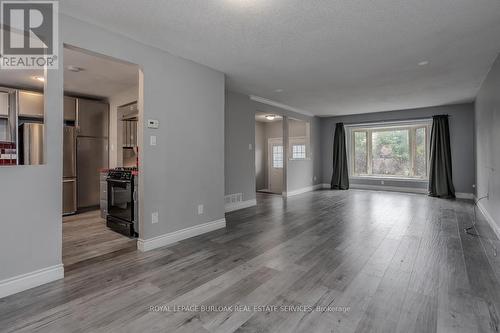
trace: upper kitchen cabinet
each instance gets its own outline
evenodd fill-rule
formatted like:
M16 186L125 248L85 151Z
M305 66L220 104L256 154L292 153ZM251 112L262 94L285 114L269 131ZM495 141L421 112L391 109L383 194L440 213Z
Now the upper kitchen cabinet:
M76 98L67 96L66 96L64 98L64 121L76 121L76 108L77 103Z
M40 118L44 118L44 94L40 93L28 91L19 91L19 117Z
M77 101L77 118L78 136L93 137L101 137L108 138L109 118L109 104L99 101L78 98Z
M0 91L0 118L8 118L9 114L9 93L7 92Z

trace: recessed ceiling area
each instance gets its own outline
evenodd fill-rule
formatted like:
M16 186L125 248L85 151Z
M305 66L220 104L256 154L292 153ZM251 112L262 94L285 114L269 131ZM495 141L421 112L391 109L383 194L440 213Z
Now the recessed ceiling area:
M79 49L64 47L64 90L69 93L86 96L107 98L138 85L138 66L107 57L90 53Z
M66 47L64 50L64 89L66 93L84 96L100 98L107 98L138 85L138 66L106 57L82 51L82 50ZM40 79L44 77L44 70L2 70L0 78L0 85L17 88L43 91L44 82Z
M31 90L42 91L44 87L44 70L34 70L6 69L2 69L0 77L0 86L16 88Z
M72 15L226 73L228 89L265 98L322 116L361 113L421 107L471 101L475 98L480 84L500 51L500 0L382 0L368 1L358 0L318 1L289 0L285 1L239 0L142 1L128 0L66 0L60 4L63 12Z

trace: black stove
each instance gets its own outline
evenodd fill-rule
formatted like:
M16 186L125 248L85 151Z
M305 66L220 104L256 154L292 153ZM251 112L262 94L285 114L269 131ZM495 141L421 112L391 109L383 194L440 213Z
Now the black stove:
M116 169L109 170L107 179L110 180L123 180L127 181L132 180L133 176L133 171L135 170L127 170L124 168L116 168Z
M137 208L136 192L135 191L135 175L136 168L117 168L109 171L107 179L108 187L108 205L107 226L111 229L130 237L135 237L138 230L137 225L137 221L135 221L135 212Z

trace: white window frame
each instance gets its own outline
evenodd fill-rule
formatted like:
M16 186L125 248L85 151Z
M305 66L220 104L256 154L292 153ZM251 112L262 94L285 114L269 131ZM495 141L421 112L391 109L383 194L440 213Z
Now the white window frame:
M289 160L293 161L306 160L310 160L310 148L308 142L307 137L290 137L289 140ZM293 146L294 146L297 145L305 146L305 157L303 158L295 158L293 155Z
M388 179L421 182L428 182L429 170L430 132L431 134L432 119L424 119L426 120L395 122L389 122L365 124L351 125L346 126L346 137L349 165L349 174L351 179L364 179L383 180ZM403 130L409 130L410 158L410 176L386 175L373 175L371 171L372 167L372 136L373 132L379 132L384 131ZM367 174L355 174L354 157L354 133L362 131L366 132L367 138L366 144L367 154ZM415 169L416 135L416 130L420 128L426 128L426 173L425 177L414 176Z
M291 145L292 156L291 160L306 159L306 144L304 143L295 143ZM297 146L297 150L296 148Z

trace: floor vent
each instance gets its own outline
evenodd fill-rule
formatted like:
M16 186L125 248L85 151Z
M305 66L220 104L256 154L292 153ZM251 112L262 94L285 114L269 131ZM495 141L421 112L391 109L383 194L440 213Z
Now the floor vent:
M227 195L225 197L225 203L228 204L232 204L239 203L243 201L243 194L241 193L235 193L237 194L233 194Z

